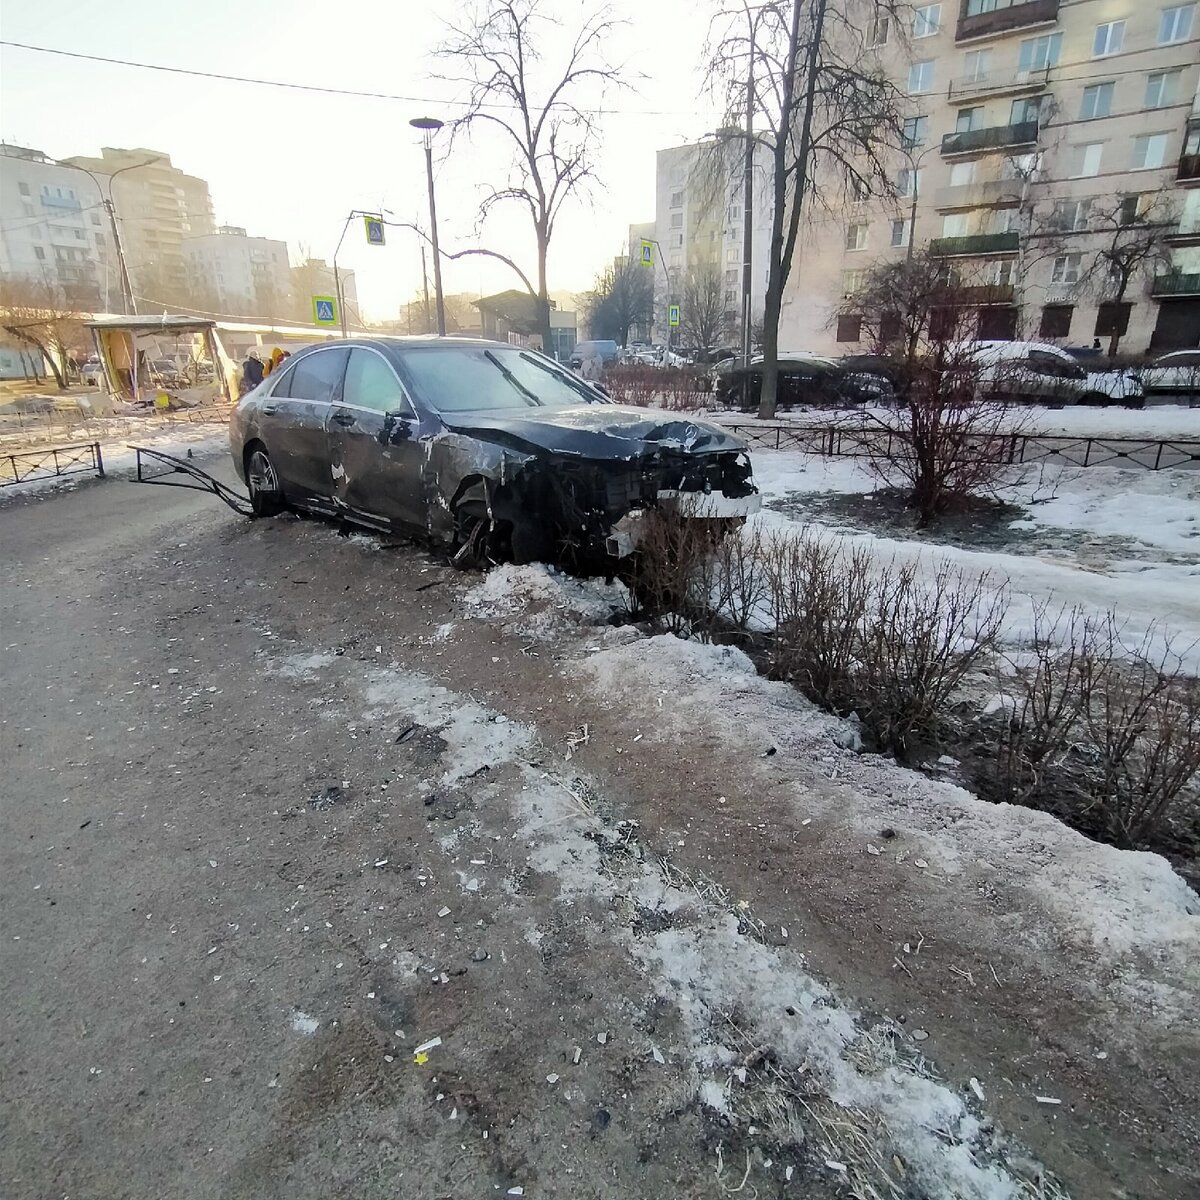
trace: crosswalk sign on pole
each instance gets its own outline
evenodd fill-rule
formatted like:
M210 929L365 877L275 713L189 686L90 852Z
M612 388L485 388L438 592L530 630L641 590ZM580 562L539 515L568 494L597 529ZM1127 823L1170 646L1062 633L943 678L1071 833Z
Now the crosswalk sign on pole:
M641 265L649 266L653 266L654 262L654 241L643 239L641 242L640 259Z
M668 324L672 327L678 327L680 324L680 305L676 304L671 304L668 309Z
M385 246L385 226L382 218L365 214L363 218L367 244L375 246Z
M312 296L313 323L323 325L333 325L337 323L337 303L335 298L331 296Z

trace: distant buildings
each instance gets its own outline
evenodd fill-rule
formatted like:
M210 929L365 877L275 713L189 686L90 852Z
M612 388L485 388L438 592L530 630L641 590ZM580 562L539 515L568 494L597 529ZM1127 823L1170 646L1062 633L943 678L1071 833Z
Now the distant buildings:
M309 259L290 269L291 287L291 319L312 323L312 300L313 296L336 296L338 292L332 267L324 259ZM355 272L339 267L341 295L348 322L361 324L356 286Z
M261 318L295 319L290 300L292 285L286 243L273 239L247 236L245 228L221 225L215 233L186 239L183 244L194 307L233 316L252 316Z

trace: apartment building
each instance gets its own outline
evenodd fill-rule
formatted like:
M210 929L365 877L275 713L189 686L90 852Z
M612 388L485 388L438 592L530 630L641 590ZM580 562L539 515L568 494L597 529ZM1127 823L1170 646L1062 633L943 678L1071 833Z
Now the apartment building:
M737 342L741 305L743 249L743 152L740 140L711 140L657 151L654 237L661 249L661 268L657 268L659 286L670 293L670 303L681 301L689 273L716 272L721 278L731 329L730 344ZM753 246L766 247L770 235L769 160L764 151L757 157L754 182ZM751 309L753 319L761 317L766 290L767 270L765 254L755 254L752 266ZM656 306L655 338L665 338L666 303Z
M224 224L211 234L185 239L183 246L188 268L193 305L207 311L236 316L253 316L261 318L281 318L291 313L291 278L286 243L273 239L248 236L244 228Z
M989 303L979 309L977 331L984 337L1031 336L1075 346L1121 333L1123 351L1200 345L1200 7L1195 1L1139 4L1126 0L961 0L913 7L900 30L879 19L870 35L882 63L908 97L909 112L888 198L851 202L829 216L813 210L783 300L781 345L830 352L862 349L856 321L838 318L838 310L871 265L926 246L965 282L985 285ZM1122 296L1101 250L1141 240L1148 246Z
M316 296L335 296L337 292L333 268L323 259L310 259L290 268L292 318L298 322L309 323L313 320L312 298ZM359 312L355 272L344 267L339 267L338 278L348 323L361 324L362 320Z
M216 230L208 183L173 166L169 154L144 148L123 149L104 146L99 157L76 156L65 161L108 178L135 295L148 303L185 304L190 300L188 265L183 243L189 238L210 235Z
M119 309L121 290L110 225L98 183L82 171L56 162L39 150L0 143L0 272L6 279L27 278L52 295L55 302L86 310Z

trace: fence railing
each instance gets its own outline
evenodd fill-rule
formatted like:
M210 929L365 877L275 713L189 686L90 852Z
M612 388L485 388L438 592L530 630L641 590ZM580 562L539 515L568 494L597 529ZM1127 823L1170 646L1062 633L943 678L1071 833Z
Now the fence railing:
M1014 434L1001 437L981 437L965 447L968 453L985 454L1012 465L1044 461L1057 462L1078 467L1117 466L1156 470L1195 466L1200 469L1200 439L1150 439ZM752 448L786 450L831 457L904 457L907 445L905 438L893 430L857 426L795 426L786 424L732 423L722 426L745 440Z
M93 472L99 477L105 477L101 446L99 442L81 444L10 453L0 455L0 487L40 479Z
M82 442L86 440L143 437L149 432L177 424L227 423L232 409L229 405L219 405L190 409L168 410L125 415L99 416L78 411L22 412L0 411L0 454L15 445L35 447L57 441Z

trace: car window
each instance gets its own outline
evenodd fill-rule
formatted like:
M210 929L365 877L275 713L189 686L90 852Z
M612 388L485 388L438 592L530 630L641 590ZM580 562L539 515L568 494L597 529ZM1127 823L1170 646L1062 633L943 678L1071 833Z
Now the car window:
M345 404L356 405L382 413L411 412L411 407L396 373L380 354L372 350L355 348L351 350L343 387L342 400Z
M287 395L291 398L320 402L331 402L340 386L345 369L348 352L346 348L330 348L316 351L301 358L292 369Z
M514 347L482 345L478 347L456 346L414 348L403 353L403 362L419 396L437 412L450 413L497 409L524 409L542 407L562 407L603 400L549 360Z

